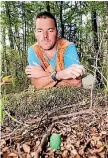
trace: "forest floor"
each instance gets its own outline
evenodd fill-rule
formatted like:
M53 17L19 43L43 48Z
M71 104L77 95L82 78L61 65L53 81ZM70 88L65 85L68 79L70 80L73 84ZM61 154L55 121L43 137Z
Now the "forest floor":
M92 101L92 107L91 105L91 101L86 98L82 100L74 102L67 102L62 105L55 108L46 110L41 108L38 110L42 111L37 114L35 111L35 114L31 113L28 115L20 115L20 112L22 112L21 107L18 113L19 116L17 120L12 118L12 119L6 116L4 124L2 127L1 152L1 157L6 158L64 158L108 158L108 113L107 98L105 97L99 92L98 98ZM60 134L61 136L61 145L59 150L51 149L50 144L50 136L55 133ZM53 99L52 101L54 101L54 97ZM16 118L16 114L14 117ZM12 108L11 113L12 115ZM81 90L80 93L81 96ZM71 91L70 94L71 96ZM97 92L96 95L97 97Z

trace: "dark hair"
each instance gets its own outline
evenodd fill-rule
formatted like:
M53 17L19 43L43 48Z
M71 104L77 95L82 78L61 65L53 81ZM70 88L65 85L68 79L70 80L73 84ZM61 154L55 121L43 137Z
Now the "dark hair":
M45 11L44 12L40 12L39 15L38 13L36 17L35 15L35 18L34 25L36 29L36 19L41 18L45 18L43 19L49 18L53 19L57 30L57 25L55 17L49 12Z

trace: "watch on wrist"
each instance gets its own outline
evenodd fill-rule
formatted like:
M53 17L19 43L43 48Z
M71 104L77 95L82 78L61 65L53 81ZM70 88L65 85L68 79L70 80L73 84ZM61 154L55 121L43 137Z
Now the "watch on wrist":
M61 81L56 78L56 76L57 72L55 70L53 73L52 71L51 77L53 80L58 82Z

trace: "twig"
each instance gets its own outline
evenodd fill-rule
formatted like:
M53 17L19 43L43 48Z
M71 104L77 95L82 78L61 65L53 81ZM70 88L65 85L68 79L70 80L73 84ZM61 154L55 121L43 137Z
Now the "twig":
M55 122L55 126L57 124L59 124L67 128L69 127L69 125L65 125L64 123L59 122Z
M47 116L48 118L48 113L45 113L41 118L38 124L37 128L39 128L40 125L44 117Z
M79 106L77 105L81 106L79 105L85 105L89 103L89 102L84 103L86 102L79 102L79 103L66 106L62 107L59 108L48 113L48 116L50 116L57 111L62 110L69 108L72 108L74 106Z
M6 114L14 121L22 125L22 124L26 126L30 126L29 125L22 122L20 122L9 114L6 110L4 110L5 114Z
M23 126L23 123L21 124L16 128L9 134L1 137L3 138L1 139L12 136L17 130L22 124Z
M53 123L49 128L47 132L43 137L41 141L40 145L39 145L34 157L35 158L39 158L41 156L39 156L43 149L46 145L48 143L48 139L55 124Z
M19 158L22 158L21 154L20 145L21 144L17 143L17 149Z
M102 73L102 72L99 71L98 68L92 65L91 66L97 70L99 72L106 82L108 82L108 81Z
M89 127L92 125L96 123L96 121L93 121L91 122L86 126Z
M88 114L94 111L89 109L87 110L85 110L74 113L66 115L63 115L52 117L52 121L55 121L59 119L63 119L73 117L77 115Z
M90 110L92 108L93 100L92 99L93 99L93 87L94 87L95 79L96 79L96 71L97 71L97 67L98 65L97 65L97 62L98 62L98 56L100 51L100 48L102 43L102 40L100 42L99 48L97 53L97 56L96 56L96 62L95 62L96 67L95 67L95 71L94 71L94 78L92 83L92 87L91 87L91 104L90 104ZM102 38L103 39L103 38Z
M30 125L30 130L27 131L30 132L31 132L39 128L40 125L44 117L47 116L48 118L48 113L45 113L41 118L39 121L38 125L36 126L32 129ZM35 122L35 124L36 124L36 123Z

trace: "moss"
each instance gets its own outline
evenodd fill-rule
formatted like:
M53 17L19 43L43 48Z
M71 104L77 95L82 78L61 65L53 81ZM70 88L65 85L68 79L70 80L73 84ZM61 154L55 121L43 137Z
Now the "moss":
M40 89L30 90L28 89L27 91L23 91L20 93L13 94L9 94L4 97L5 99L5 107L10 111L14 111L15 115L15 116L19 117L22 116L26 116L30 114L39 115L40 115L41 112L43 115L43 112L52 110L53 109L67 105L71 105L75 103L81 102L84 100L88 101L89 99L90 101L90 90L88 90L80 88L64 87L60 87L62 88L58 88ZM96 90L92 93L94 94L93 97L95 99L97 95L97 90Z

